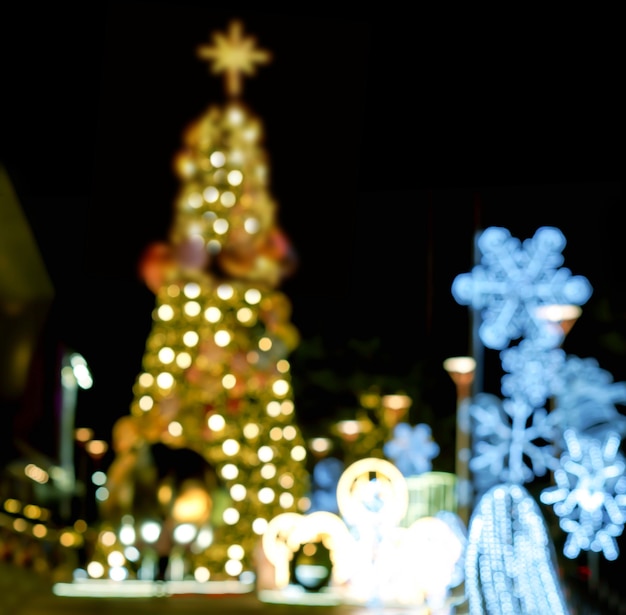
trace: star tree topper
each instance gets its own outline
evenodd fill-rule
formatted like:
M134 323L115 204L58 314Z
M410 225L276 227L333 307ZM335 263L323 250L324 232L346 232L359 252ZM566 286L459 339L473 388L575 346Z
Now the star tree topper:
M256 71L256 64L264 64L271 61L271 52L256 47L256 38L248 36L243 36L243 24L238 20L233 20L229 26L229 30L227 35L217 32L213 33L213 45L202 45L198 47L197 53L200 58L211 62L211 70L214 74L225 73L227 93L234 97L238 96L242 89L242 73L249 75L254 75Z

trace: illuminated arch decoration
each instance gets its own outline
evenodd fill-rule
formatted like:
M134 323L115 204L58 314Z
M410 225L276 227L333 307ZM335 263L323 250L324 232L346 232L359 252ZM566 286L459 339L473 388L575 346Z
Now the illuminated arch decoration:
M563 261L562 251L567 243L560 229L552 227L540 227L533 237L522 242L512 236L506 228L491 227L482 232L478 240L478 247L481 253L481 262L468 273L459 274L453 281L452 293L458 304L470 306L480 314L482 320L479 330L480 339L486 347L499 350L507 347L511 341L524 337L556 347L563 335L559 328L546 326L546 321L537 310L541 307L556 304L584 305L593 292L585 276L572 276L570 269L560 267Z
M340 517L331 512L319 511L309 514L289 513L282 513L272 519L262 539L262 547L267 558L274 568L274 588L280 590L295 582L291 577L290 564L299 548L307 543L320 542L329 550L332 564L330 586L339 587L348 581L351 573L351 559L355 549L355 540Z
M397 467L389 461L376 458L364 458L353 463L342 473L337 486L337 497L340 514L348 526L355 528L379 528L397 526L406 514L408 503L408 494L404 477Z
M617 559L619 551L615 538L622 534L626 517L626 465L624 457L619 451L621 439L617 433L608 433L603 442L595 438L581 436L574 429L567 429L563 435L568 450L560 457L560 467L553 473L557 485L543 490L540 495L541 503L553 506L554 513L558 516L561 529L568 534L563 552L571 560L578 556L581 550L601 552L608 561Z
M356 540L357 549L355 553L354 568L350 585L350 594L356 601L361 601L372 607L384 604L384 592L390 581L389 559L387 555L390 545L396 544L391 535L405 516L408 508L409 500L405 479L399 469L387 460L375 458L365 458L352 463L341 476L337 488L337 499L340 513Z
M504 613L514 613L518 615L535 615L539 613L549 613L553 615L568 615L569 611L556 569L555 552L544 519L536 502L523 486L515 484L502 484L493 487L482 496L477 507L472 514L465 557L465 585L471 615L500 615Z

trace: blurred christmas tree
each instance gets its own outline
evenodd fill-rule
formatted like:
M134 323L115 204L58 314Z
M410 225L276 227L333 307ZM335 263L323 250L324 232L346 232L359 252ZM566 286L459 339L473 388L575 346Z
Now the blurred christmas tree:
M276 205L268 189L268 170L261 123L240 99L242 74L254 75L256 64L270 61L269 52L256 48L254 39L243 36L241 22L233 21L227 34L214 33L213 45L199 47L198 56L211 62L212 71L226 76L226 102L210 106L186 131L182 150L174 161L181 182L168 242L150 246L140 264L144 279L156 295L153 323L146 345L141 372L136 379L130 415L120 418L113 428L114 461L110 465L99 511L110 532L100 532L90 574L121 578L156 578L210 580L248 580L255 569L255 550L269 520L281 512L306 512L309 480L304 439L296 422L288 356L299 344L299 334L290 322L291 303L276 287L295 265L293 250L275 218ZM136 548L134 563L124 554L129 543Z

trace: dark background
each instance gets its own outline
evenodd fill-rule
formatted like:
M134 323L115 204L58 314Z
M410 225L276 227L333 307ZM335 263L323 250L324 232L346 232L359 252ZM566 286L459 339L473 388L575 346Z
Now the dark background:
M595 358L618 381L626 381L626 308L624 234L624 106L620 21L611 14L540 14L465 13L385 10L344 14L324 9L290 12L212 10L206 3L156 2L62 3L3 6L0 16L0 162L7 168L56 290L23 400L3 400L3 459L10 459L10 430L42 450L55 454L59 348L76 350L86 357L94 377L93 389L78 393L77 425L94 427L96 437L108 439L115 419L127 414L150 326L154 297L137 275L137 260L149 242L166 238L178 185L171 166L186 125L223 96L223 84L194 53L235 16L275 59L245 83L244 99L264 122L273 193L279 205L279 219L299 254L299 268L281 287L293 303L293 320L303 339L291 358L297 417L308 436L324 433L331 421L355 415L358 392L373 386L383 393L408 392L413 399L410 421L429 423L442 449L433 469L453 470L455 390L441 363L447 357L472 352L469 308L457 304L450 293L454 276L472 269L474 236L486 226L504 226L522 241L542 226L555 225L565 233L564 266L588 278L595 291L563 346L568 353ZM483 390L499 394L500 371L497 353L486 352ZM603 562L602 575L619 588L621 564Z
M88 7L70 3L8 7L2 19L2 95L0 99L0 159L8 170L57 291L43 340L50 347L58 342L85 355L94 376L94 388L80 394L77 420L108 440L114 419L127 413L150 325L154 297L137 276L137 260L149 242L166 238L178 183L171 166L185 127L212 103L223 100L223 83L194 52L237 16L262 48L272 51L274 61L245 81L244 98L263 121L271 166L271 189L279 205L279 219L299 254L299 268L281 287L293 302L293 318L303 342L291 357L298 416L307 432L323 431L325 422L354 414L357 392L374 385L382 392L406 391L415 399L410 420L431 422L436 439L446 445L454 428L455 390L441 363L446 357L471 352L469 309L455 303L450 290L455 275L472 269L474 233L490 225L506 226L519 239L530 238L541 225L559 226L567 238L564 266L589 279L595 291L564 347L575 355L593 356L619 380L626 379L626 294L623 283L623 98L617 41L604 18L601 31L589 20L584 31L546 20L494 21L391 13L342 16L325 10L295 13L214 11L195 3L108 3ZM499 394L498 357L485 371L485 387ZM32 437L46 439L43 418ZM45 415L54 400L43 399Z

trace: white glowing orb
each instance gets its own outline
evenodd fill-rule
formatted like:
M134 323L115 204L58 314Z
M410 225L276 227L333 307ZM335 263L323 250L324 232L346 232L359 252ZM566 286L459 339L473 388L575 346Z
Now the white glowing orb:
M161 534L161 525L155 521L146 521L142 523L139 529L141 536L147 543L151 543L156 542Z
M207 420L207 424L209 428L213 431L220 431L224 429L225 425L225 420L223 416L218 414L212 414Z
M272 386L272 389L275 394L280 397L286 396L290 389L290 385L287 381L283 379L279 379L274 382Z
M193 282L186 283L183 289L183 292L186 297L190 299L194 299L200 296L201 290L199 284Z
M103 576L105 571L103 566L100 562L94 561L90 561L87 566L87 571L90 577L95 579L99 579Z
M182 544L187 544L191 542L196 537L197 531L196 526L190 523L184 523L177 525L174 529L173 534L173 538L177 543Z

